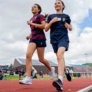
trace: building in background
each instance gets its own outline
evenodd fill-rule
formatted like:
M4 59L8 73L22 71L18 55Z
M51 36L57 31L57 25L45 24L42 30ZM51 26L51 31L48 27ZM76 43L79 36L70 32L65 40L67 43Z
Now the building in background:
M37 60L33 60L32 63L33 67L36 69L37 73L41 73L39 72L42 71L44 75L45 74L48 74L48 70L42 63ZM25 71L25 66L26 62L25 59L21 58L17 58L15 59L14 60L14 64L13 65L14 69L24 69ZM56 74L57 72L57 64L51 61L49 61L49 62L52 68L53 66L55 69Z

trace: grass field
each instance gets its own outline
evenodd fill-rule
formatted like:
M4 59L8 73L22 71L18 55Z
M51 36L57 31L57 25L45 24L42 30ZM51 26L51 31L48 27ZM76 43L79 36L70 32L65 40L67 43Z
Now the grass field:
M19 78L19 76L17 75L6 75L6 77L5 75L3 79L6 80L18 80Z
M3 81L4 80L19 80L19 75L6 75L8 74L4 75ZM43 78L41 76L37 75L37 78L34 79L39 80L49 80L50 78L50 76L48 75L44 75ZM79 78L81 77L72 77L74 79ZM23 78L25 76L20 77ZM66 77L63 78L66 79ZM57 78L56 76L55 79ZM86 76L85 78L87 78Z
M5 75L3 79L4 80L19 80L19 75ZM37 80L49 80L50 79L49 75L44 75L43 79L41 76L37 75ZM23 78L23 77L24 76L20 77Z

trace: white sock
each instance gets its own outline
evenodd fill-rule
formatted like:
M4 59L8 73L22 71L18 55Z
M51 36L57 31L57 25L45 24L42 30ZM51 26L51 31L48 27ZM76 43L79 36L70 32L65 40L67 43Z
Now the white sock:
M58 75L58 79L60 79L63 83L63 76Z
M26 78L30 79L32 77L26 76Z

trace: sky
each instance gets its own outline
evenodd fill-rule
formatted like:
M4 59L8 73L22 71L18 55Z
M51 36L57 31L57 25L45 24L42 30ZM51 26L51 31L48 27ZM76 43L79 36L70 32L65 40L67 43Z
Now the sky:
M42 14L48 13L49 14L55 13L54 4L55 0L0 0L0 64L9 64L13 63L15 58L25 58L26 54L26 50L28 45L28 41L24 38L30 33L30 29L26 22L32 17L31 8L34 3L37 3L41 5L43 12L42 10ZM91 63L92 63L92 22L92 0L63 0L65 4L66 8L65 7L64 13L66 13L69 15L70 15L72 21L73 31L69 33L70 42L69 51L65 52L65 57L66 65L76 64ZM51 60L56 63L56 56L53 52L53 50L49 40L49 32L47 32L46 34L45 32L47 39L47 46L45 52L45 58L48 58L46 59ZM37 53L35 52L33 56L33 59L38 59L37 57Z

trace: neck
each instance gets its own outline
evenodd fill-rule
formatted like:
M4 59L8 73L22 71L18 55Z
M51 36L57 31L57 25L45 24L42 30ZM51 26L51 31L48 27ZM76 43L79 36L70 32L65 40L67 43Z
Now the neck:
M58 14L62 14L64 12L60 10L60 11L55 12Z
M34 16L39 14L40 13L35 13L33 14Z

